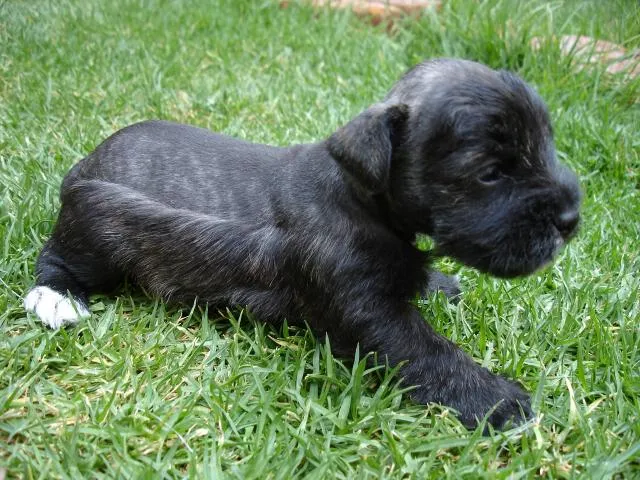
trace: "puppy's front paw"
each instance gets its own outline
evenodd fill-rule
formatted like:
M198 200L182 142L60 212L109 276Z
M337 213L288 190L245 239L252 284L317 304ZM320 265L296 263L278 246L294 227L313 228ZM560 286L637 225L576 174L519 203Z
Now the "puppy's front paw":
M427 273L427 284L422 293L423 296L429 296L435 292L439 291L445 294L446 297L455 303L458 303L461 293L461 287L457 276L447 275L436 270L429 270Z
M469 363L466 368L450 372L448 378L442 378L439 388L420 389L416 391L415 399L423 403L434 401L443 405L452 407L459 412L459 419L467 428L475 428L481 420L488 415L488 423L498 430L510 426L515 426L533 417L529 395L517 383L493 374L476 364Z
M35 313L42 323L53 329L58 329L65 325L77 323L80 319L90 316L90 312L79 300L71 298L45 286L37 286L28 293L24 300L24 306L25 310Z
M530 396L517 383L497 375L490 374L493 378L493 382L486 386L486 390L478 393L485 394L487 398L473 403L476 411L466 415L464 421L473 423L474 418L481 419L495 405L497 406L489 416L488 421L494 428L503 429L508 426L516 426L530 419L534 416L530 403Z

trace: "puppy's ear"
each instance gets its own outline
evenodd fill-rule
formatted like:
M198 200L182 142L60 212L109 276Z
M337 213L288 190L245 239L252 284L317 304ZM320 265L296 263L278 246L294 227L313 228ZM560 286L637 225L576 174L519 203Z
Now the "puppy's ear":
M327 144L330 154L352 177L368 190L374 193L383 192L388 187L391 162L394 146L402 135L409 112L409 108L406 104L389 105L377 104L366 110L346 125L338 130L328 139Z

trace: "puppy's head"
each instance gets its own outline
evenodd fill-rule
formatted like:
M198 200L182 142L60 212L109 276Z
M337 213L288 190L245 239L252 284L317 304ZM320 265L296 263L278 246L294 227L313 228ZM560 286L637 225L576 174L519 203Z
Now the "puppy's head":
M349 177L364 190L385 200L393 227L410 236L418 232L430 234L436 242L439 252L494 275L508 277L528 274L547 263L575 233L579 218L580 191L575 175L559 163L556 157L551 126L547 109L538 95L518 77L508 72L492 70L474 62L444 59L419 64L397 83L382 103L374 105L330 137L327 143L330 152Z

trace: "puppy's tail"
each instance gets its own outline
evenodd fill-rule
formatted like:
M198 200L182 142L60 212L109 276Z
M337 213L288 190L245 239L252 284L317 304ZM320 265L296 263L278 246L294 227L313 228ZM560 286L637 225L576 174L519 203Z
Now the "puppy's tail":
M208 302L225 301L220 292L231 285L250 283L267 287L277 281L278 271L274 259L279 258L284 242L281 234L272 226L249 226L239 222L169 207L125 186L98 180L77 180L63 189L62 196L63 205L58 227L69 232L59 232L70 246L99 255L115 267L134 278L140 285L158 295L181 301L190 301L197 297Z

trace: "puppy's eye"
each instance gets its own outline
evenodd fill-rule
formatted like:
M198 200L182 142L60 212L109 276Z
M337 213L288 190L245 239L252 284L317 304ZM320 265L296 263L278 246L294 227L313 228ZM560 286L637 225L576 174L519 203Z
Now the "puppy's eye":
M482 183L488 185L493 185L497 183L504 177L503 173L499 167L495 166L491 166L483 171L477 179Z

